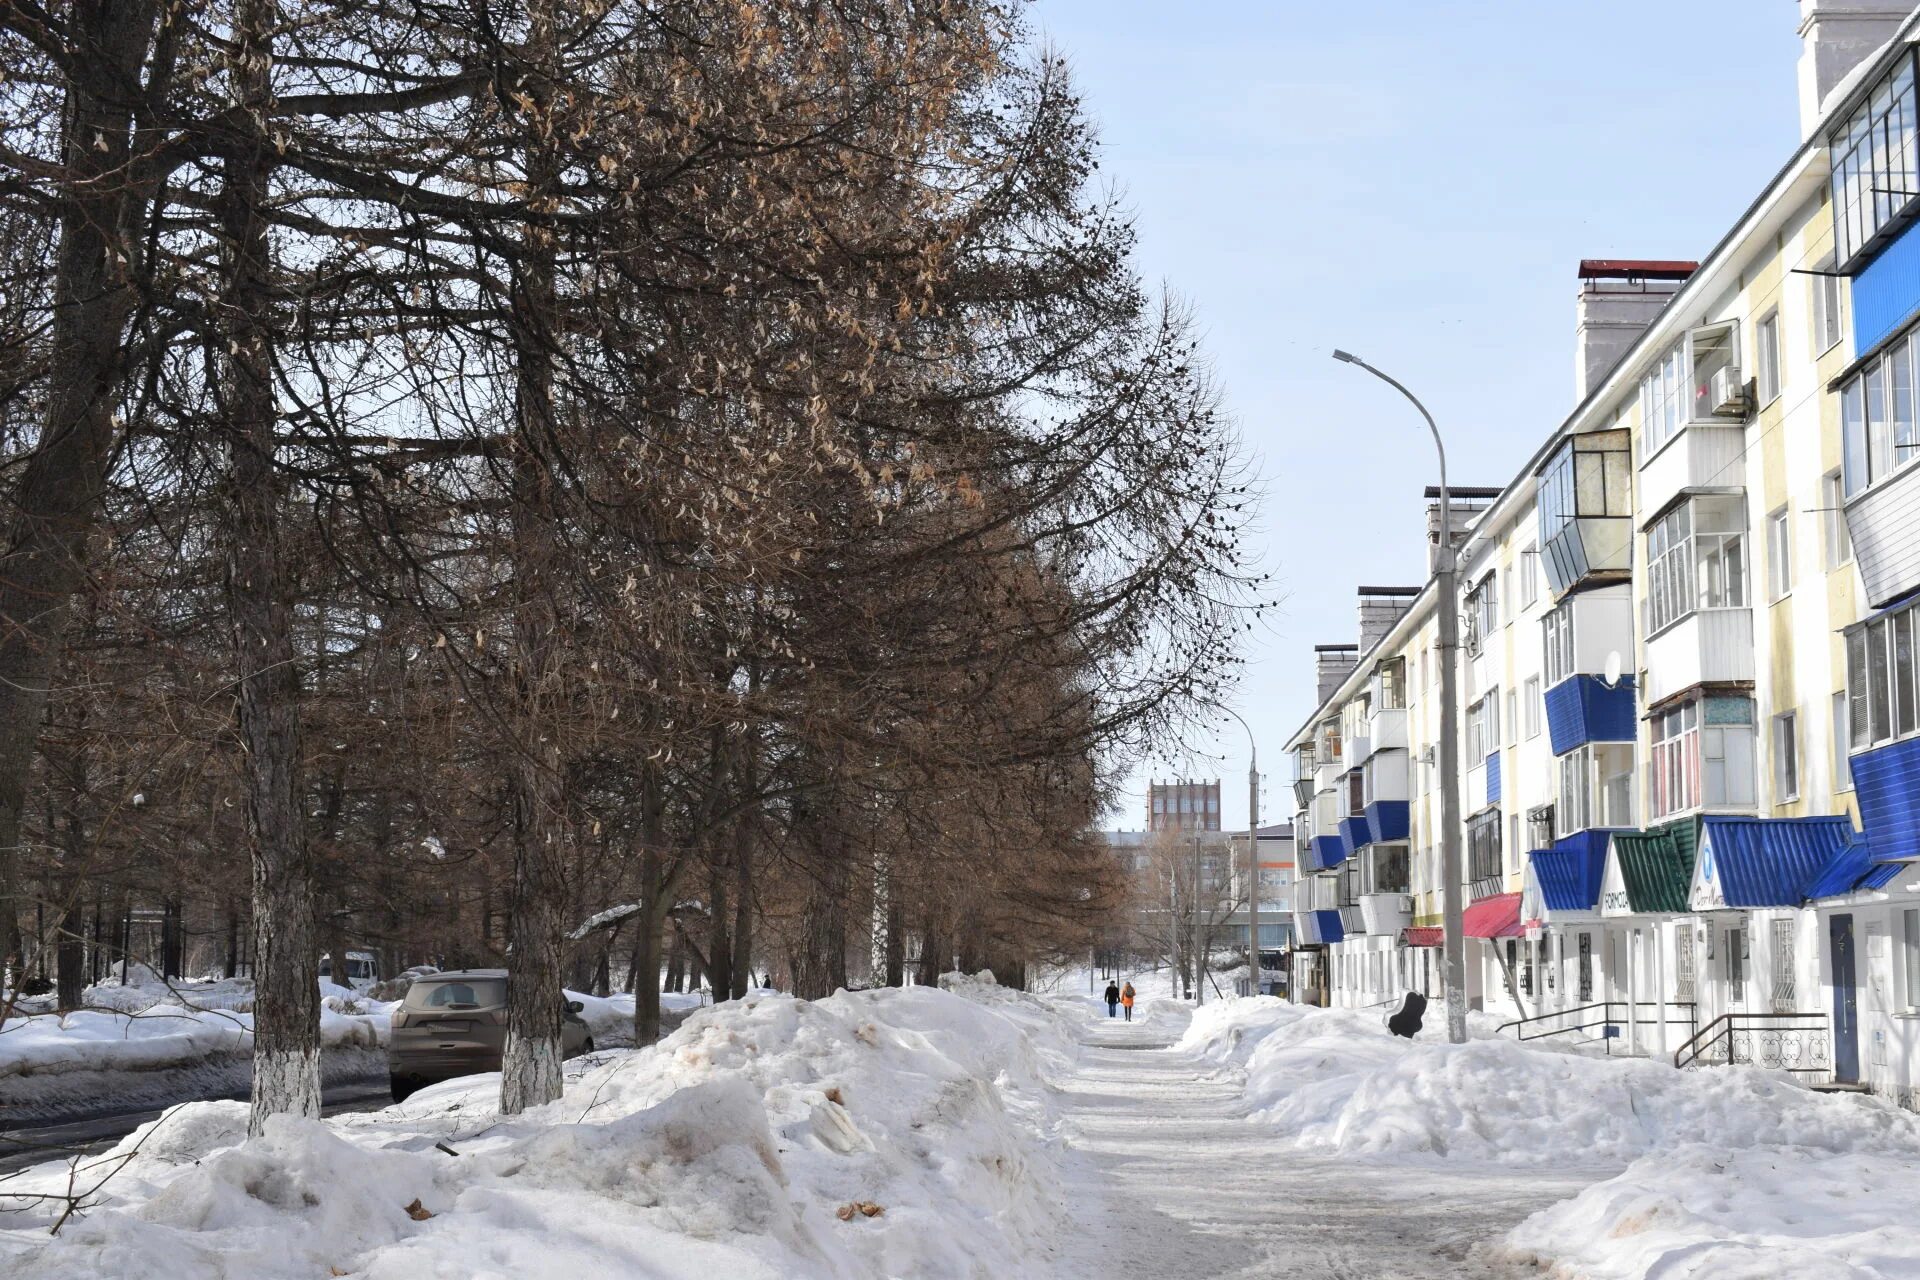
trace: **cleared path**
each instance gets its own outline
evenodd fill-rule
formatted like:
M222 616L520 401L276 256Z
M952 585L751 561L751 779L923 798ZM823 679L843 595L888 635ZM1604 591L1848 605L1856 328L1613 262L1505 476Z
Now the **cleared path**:
M1162 1003L1145 1022L1095 1024L1079 1071L1064 1094L1072 1145L1080 1155L1075 1180L1078 1231L1056 1261L1058 1275L1090 1278L1312 1277L1316 1280L1370 1280L1377 1277L1508 1277L1535 1273L1497 1266L1476 1255L1475 1246L1498 1237L1527 1214L1568 1196L1610 1171L1596 1168L1577 1175L1432 1163L1409 1165L1297 1155L1284 1149L1262 1126L1237 1117L1238 1076L1166 1047L1183 1031L1188 1014Z

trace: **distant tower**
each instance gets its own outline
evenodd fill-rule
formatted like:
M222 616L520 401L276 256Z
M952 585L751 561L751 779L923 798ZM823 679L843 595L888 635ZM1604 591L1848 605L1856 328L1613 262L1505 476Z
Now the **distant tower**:
M1151 782L1148 796L1148 826L1150 831L1221 831L1221 785L1218 780L1208 781Z

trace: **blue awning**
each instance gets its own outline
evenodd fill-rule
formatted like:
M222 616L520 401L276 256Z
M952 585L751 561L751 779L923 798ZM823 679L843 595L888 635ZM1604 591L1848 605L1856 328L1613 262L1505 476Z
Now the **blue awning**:
M1855 843L1856 833L1846 816L1770 819L1708 816L1703 818L1696 861L1701 884L1715 887L1720 903L1735 908L1798 907L1806 902L1814 885Z
M1857 834L1808 885L1805 896L1810 900L1845 895L1862 889L1875 890L1883 888L1900 872L1901 864L1876 860L1872 846L1866 838Z
M1587 830L1562 838L1552 848L1532 851L1529 856L1544 905L1549 911L1590 912L1596 909L1600 895L1610 832L1606 830Z

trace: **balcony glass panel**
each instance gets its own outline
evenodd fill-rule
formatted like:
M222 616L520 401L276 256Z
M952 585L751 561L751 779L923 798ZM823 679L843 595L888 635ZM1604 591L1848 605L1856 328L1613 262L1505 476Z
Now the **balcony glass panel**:
M1627 525L1631 515L1631 462L1629 433L1623 429L1574 435L1563 444L1541 472L1538 506L1541 548L1547 565L1549 583L1557 596L1595 571L1624 571L1630 567Z

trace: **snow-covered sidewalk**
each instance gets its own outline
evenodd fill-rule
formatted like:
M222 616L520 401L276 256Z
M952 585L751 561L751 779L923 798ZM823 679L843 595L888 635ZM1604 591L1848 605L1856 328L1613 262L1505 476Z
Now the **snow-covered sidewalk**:
M1248 1121L1242 1072L1220 1069L1192 1050L1175 1047L1192 1016L1175 1003L1154 1001L1141 1021L1094 1024L1085 1053L1061 1100L1071 1145L1080 1153L1070 1174L1068 1215L1082 1226L1053 1263L1062 1277L1304 1277L1486 1276L1520 1274L1489 1260L1484 1249L1529 1214L1576 1193L1606 1170L1542 1173L1479 1165L1458 1171L1293 1152L1263 1125Z

